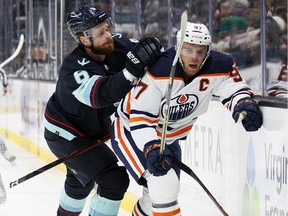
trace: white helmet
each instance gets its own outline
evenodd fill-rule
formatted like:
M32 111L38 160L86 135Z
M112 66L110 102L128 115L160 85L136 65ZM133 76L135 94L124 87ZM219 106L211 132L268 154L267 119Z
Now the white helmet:
M192 44L205 45L210 46L211 44L211 38L210 33L206 26L203 24L187 22L186 30L184 38L184 42L190 43ZM177 34L177 43L180 37L180 30Z
M184 41L182 42L186 42L192 44L202 45L206 45L207 47L207 51L206 56L202 63L201 68L210 54L211 42L211 36L209 31L205 25L204 24L187 22L186 31L184 37ZM179 46L179 41L181 36L181 32L179 30L177 33L177 39L176 50Z

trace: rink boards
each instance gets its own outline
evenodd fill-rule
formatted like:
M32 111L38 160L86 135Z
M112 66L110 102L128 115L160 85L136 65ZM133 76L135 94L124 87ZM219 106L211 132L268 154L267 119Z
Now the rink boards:
M182 148L183 162L193 170L223 207L232 216L245 216L249 215L258 216L283 216L288 216L288 189L287 185L288 169L288 147L287 128L288 116L286 108L273 107L264 105L260 107L264 116L264 125L258 132L247 133L240 124L235 124L229 112L222 107L221 103L214 101L210 103L208 112L200 118L194 126L187 140L181 144ZM43 113L47 100L54 90L56 83L16 80L10 78L8 94L0 99L0 133L48 162L56 159L49 151L43 138ZM197 182L182 171L181 180L181 186L179 200L182 210L182 215L198 215L213 216L222 215L211 200ZM129 211L141 193L141 189L131 178L131 185L121 207ZM64 171L63 166L58 167Z

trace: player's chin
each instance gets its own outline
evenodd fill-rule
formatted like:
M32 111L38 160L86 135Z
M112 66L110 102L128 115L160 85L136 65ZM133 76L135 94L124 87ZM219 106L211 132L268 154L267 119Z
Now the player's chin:
M107 44L107 45L100 47L102 48L97 50L103 54L111 54L114 50L114 45L112 42L111 44Z
M112 53L114 50L114 43L113 42L107 45L107 52L108 52Z
M199 72L198 66L197 68L191 67L187 67L186 70L185 70L188 77L195 76L193 75L197 74L198 70Z

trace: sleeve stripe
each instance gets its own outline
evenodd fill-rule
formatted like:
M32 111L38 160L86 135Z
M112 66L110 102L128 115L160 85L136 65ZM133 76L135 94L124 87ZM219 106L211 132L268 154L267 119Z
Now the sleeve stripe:
M133 117L135 118L130 118L129 122L132 123L139 122L143 122L143 121L148 123L151 124L157 124L158 122L158 120L152 120L142 117Z
M68 128L81 136L85 136L83 134L74 128L69 125L66 124L55 119L51 117L46 113L45 112L45 117L46 119L47 117L47 122L51 123L48 121L49 118L49 120L59 124L67 128Z
M84 83L84 81L74 92L73 90L73 94L78 101L82 102L82 103L92 107L93 106L95 106L95 103L92 104L93 101L90 100L94 98L94 94L93 95L92 91L93 87L95 89L95 83L98 82L99 76L92 76L88 81ZM94 93L95 91L96 90L93 90ZM90 97L91 94L91 99Z
M100 82L102 79L102 77L97 76L97 80L96 78L93 88L92 92L91 90L91 95L90 97L91 103L94 108L97 108L97 104L95 100L95 97L96 91Z
M147 116L152 118L156 118L154 119L158 118L158 115L153 115L152 113L140 111L138 110L131 110L130 114L132 115L135 114L139 115L139 114Z

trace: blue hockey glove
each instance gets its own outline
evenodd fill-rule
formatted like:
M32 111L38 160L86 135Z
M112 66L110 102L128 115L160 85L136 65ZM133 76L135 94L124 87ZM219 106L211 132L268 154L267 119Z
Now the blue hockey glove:
M236 105L235 105L233 114L232 115L236 123L238 121L240 114L240 113L244 112L246 113L244 119L242 120L242 124L246 131L256 131L262 126L263 120L261 111L258 106L256 102L251 98L249 97L245 97L247 98L240 99Z
M147 168L149 172L155 176L162 176L164 175L171 169L172 165L173 156L171 151L170 149L166 147L163 152L163 166L160 160L160 144L156 143L154 144L149 144L144 147L145 158L147 159Z
M162 46L157 38L151 37L145 37L139 41L140 42L135 45L134 44L133 50L132 50L127 53L127 61L125 66L128 71L133 75L138 78L141 78L145 73L145 68L156 60L161 54L161 52Z

